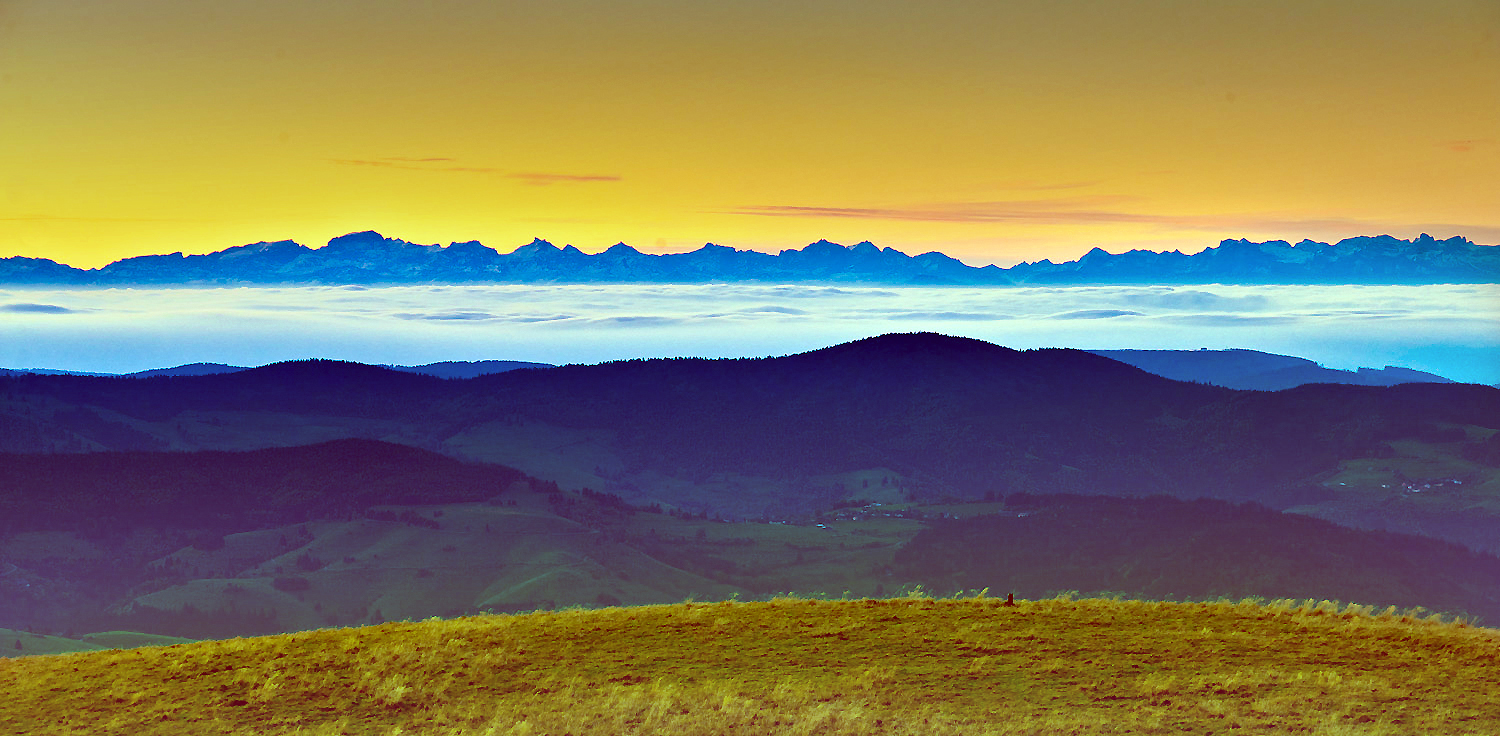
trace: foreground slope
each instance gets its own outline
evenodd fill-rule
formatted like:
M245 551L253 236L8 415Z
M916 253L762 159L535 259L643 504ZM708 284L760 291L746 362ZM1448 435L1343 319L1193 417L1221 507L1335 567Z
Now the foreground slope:
M911 599L695 604L437 620L142 649L0 661L0 731L36 734L209 732L230 734L677 733L971 734L976 733L1493 733L1500 724L1500 703L1489 696L1500 679L1500 632L1324 604L1190 604L1056 599L1007 605L995 599L943 600Z

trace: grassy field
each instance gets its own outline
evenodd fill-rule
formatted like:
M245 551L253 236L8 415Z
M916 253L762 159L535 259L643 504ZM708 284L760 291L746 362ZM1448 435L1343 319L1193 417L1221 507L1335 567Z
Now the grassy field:
M0 660L0 732L38 734L591 734L648 733L941 734L1284 733L1333 734L1493 733L1500 728L1500 631L1324 602L1165 603L1058 598L1005 605L1001 600L907 598L836 601L781 599L760 603L695 603L436 620L117 651Z

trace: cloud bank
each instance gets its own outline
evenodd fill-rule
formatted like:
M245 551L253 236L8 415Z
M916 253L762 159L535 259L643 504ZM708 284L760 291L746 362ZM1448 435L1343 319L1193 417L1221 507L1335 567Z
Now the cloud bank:
M978 338L1015 348L1153 349L1244 348L1307 357L1341 369L1400 365L1468 381L1500 384L1500 286L1450 286L928 287L876 288L746 284L638 285L525 285L27 290L0 291L0 366L123 372L195 362L255 365L294 358L327 357L372 363L417 364L445 360L510 359L562 363L670 356L743 357L788 354L888 332L933 331Z

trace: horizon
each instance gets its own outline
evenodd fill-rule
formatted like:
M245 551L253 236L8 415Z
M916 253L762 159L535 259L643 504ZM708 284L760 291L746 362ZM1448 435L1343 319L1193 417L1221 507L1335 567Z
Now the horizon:
M322 244L311 244L292 239L266 240L238 244L201 252L140 253L90 267L79 266L54 259L47 259L63 265L90 271L99 270L109 265L130 259L177 255L185 256L209 255L240 247L289 242L317 251L327 247L333 240L354 235L372 233L386 240L394 240L418 246L445 248L461 244L476 243L501 255L508 255L525 246L537 243L544 243L559 249L573 248L589 256L600 255L612 247L623 245L645 255L657 256L686 254L711 247L727 247L736 250L774 255L791 250L799 250L818 243L830 243L849 249L852 245L826 238L820 238L801 245L782 248L740 248L717 241L708 241L696 247L661 252L646 250L622 240L602 246L580 247L572 243L559 244L554 240L537 236L506 251L477 239L426 243L408 240L370 229L335 235ZM1074 258L1054 263L1074 262L1094 249L1117 255L1134 250L1158 253L1179 252L1185 255L1195 255L1232 242L1285 243L1295 248L1307 244L1331 246L1347 240L1366 238L1392 238L1409 241L1428 239L1441 242L1455 238L1486 247L1496 247L1500 244L1480 243L1469 237L1459 233L1445 238L1422 232L1406 239L1389 233L1359 234L1333 240L1271 238L1255 242L1246 238L1223 238L1194 250L1152 250L1145 248L1111 250L1097 245ZM882 250L889 248L908 256L936 253L947 255L969 267L980 268L990 265L1005 269L1024 264L1034 264L1051 258L1023 259L1010 263L973 263L939 250L919 252L909 251L862 239L853 245L870 244ZM1 259L27 256L0 256Z
M416 7L392 2L205 4L174 0L147 4L17 0L0 11L0 134L12 146L0 173L0 252L92 267L144 253L201 253L273 234L309 244L361 229L400 233L416 242L527 242L536 232L587 251L623 240L648 253L679 252L707 241L765 253L787 243L872 241L909 253L939 251L973 265L1073 260L1091 248L1194 252L1226 234L1239 238L1329 241L1366 233L1500 241L1500 137L1500 6L1485 0L1228 4L1172 1L1115 7L1082 2L836 2L811 6L652 0L625 8L568 2L531 5L450 0Z

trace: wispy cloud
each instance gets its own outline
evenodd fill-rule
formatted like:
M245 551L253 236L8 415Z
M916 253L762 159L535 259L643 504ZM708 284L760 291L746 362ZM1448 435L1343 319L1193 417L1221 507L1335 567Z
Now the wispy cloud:
M1146 316L1141 312L1130 310L1108 309L1092 309L1088 310L1078 310L1051 315L1051 319L1075 320L1082 319L1107 319L1125 316Z
M652 315L629 315L623 316L600 317L590 320L591 323L617 326L652 327L675 325L683 323L687 320L681 318Z
M420 167L405 165L395 162L383 159L365 160L367 159L327 159L328 162L340 165L355 166L383 167L413 169L419 169Z
M995 313L952 311L906 311L904 312L892 312L887 318L894 320L923 320L946 321L990 321L1015 319L1011 315Z
M1154 291L1123 293L1119 299L1132 305L1178 310L1208 310L1224 312L1264 310L1269 307L1269 300L1262 294L1250 294L1242 296L1227 296L1196 290Z
M1000 183L993 186L993 189L1009 191L1048 191L1086 188L1099 185L1102 181L1095 180L1094 181L1052 182L1018 181Z
M438 313L414 313L406 312L394 314L395 318L413 320L433 320L450 321L454 320L463 321L486 320L496 319L496 315L487 312L476 310L456 310Z
M75 312L76 310L56 305L31 303L13 303L9 304L0 305L0 311L20 313L61 314L70 314Z
M1440 142L1439 146L1454 152L1465 153L1470 152L1477 148L1495 145L1497 141L1491 138L1481 138L1477 139L1451 140Z
M326 159L330 163L340 165L395 169L417 171L498 174L506 178L517 180L527 185L544 186L555 184L602 182L615 182L623 180L621 176L604 174L579 174L548 172L516 172L494 167L456 165L457 159L446 157L384 157L373 159Z
M608 182L616 182L623 179L617 175L582 175L551 173L528 172L507 174L507 178L517 179L531 185L548 185L559 183Z
M0 221L12 221L16 222L29 221L44 222L48 221L69 222L194 222L195 220L180 218L152 218L130 217L98 217L76 216L34 215L20 215L0 216Z
M421 171L469 171L492 172L496 169L437 165L454 162L456 159L441 157L415 158L408 157L388 157L375 159L327 159L328 162L340 165L398 169Z
M1119 205L1139 202L1141 198L1118 195L1086 196L997 201L917 204L906 206L855 207L812 205L750 205L716 213L776 217L866 219L962 223L1007 223L1041 225L1112 225L1129 224L1151 226L1164 230L1190 230L1220 233L1285 233L1284 237L1300 237L1312 233L1340 236L1428 232L1443 238L1456 233L1481 241L1500 239L1500 226L1450 223L1421 223L1369 220L1345 217L1306 217L1283 213L1248 213L1213 215L1193 215L1131 211Z
M1018 222L1056 224L1087 222L1156 222L1159 216L1125 212L1114 209L1101 209L1103 205L1123 203L1135 199L1115 194L1044 199L977 202L943 203L897 207L850 207L791 205L753 205L730 210L730 214L790 217L811 217L953 222Z

